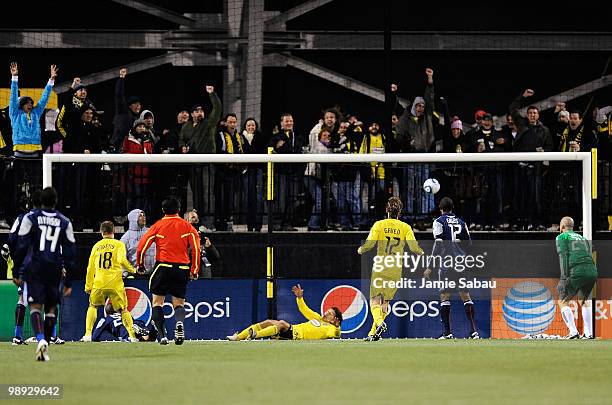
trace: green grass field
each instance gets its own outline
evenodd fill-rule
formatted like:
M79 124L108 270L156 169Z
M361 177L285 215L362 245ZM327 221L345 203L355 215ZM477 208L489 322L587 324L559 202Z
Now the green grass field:
M34 361L35 344L11 347L9 343L0 343L1 363L0 384L64 384L64 399L55 403L78 404L223 404L227 403L390 404L595 404L612 403L612 341L573 341L461 340L447 341L425 340L387 340L369 343L356 340L309 342L303 341L187 342L182 346L171 345L163 347L155 343L69 343L63 346L51 346L51 361L44 363Z

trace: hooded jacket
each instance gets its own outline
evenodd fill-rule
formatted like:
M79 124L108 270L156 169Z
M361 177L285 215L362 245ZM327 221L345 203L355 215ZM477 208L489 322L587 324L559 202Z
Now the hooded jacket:
M416 96L410 110L406 109L398 119L398 134L401 136L407 136L410 142L410 152L430 152L434 150L435 142L435 136L433 123L434 113L434 85L428 83L425 88L424 97ZM416 105L420 103L425 103L425 111L423 115L419 117L416 116Z
M149 228L146 225L139 229L138 222L138 217L143 211L139 209L134 209L128 214L129 228L127 232L121 237L121 242L125 243L128 261L134 266L136 265L136 253L138 244L141 238ZM152 272L154 267L156 250L154 243L147 251L145 255L145 266L148 272Z
M40 118L43 113L55 81L50 79L45 87L41 97L28 115L20 106L18 94L19 93L18 80L18 76L12 76L9 106L9 115L12 127L13 147L13 151L32 152L42 151L41 138Z
M157 144L158 140L159 142L159 137L156 135L154 126L155 124L155 117L152 111L150 110L144 110L140 113L139 118L140 120L144 120L146 115L150 113L153 119L152 127L151 128L147 128L149 132L153 144Z

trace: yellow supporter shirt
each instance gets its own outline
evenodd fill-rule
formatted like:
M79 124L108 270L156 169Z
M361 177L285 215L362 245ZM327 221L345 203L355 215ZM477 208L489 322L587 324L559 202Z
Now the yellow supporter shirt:
M323 320L321 315L311 310L306 304L302 296L296 299L299 311L310 321L292 326L294 340L315 340L335 338L340 338L341 333L340 328Z
M108 238L104 238L93 246L90 256L87 270L85 291L91 291L92 288L99 289L118 289L123 288L123 281L122 276L123 268L127 269L129 273L135 273L135 270L127 259L125 245L119 240Z
M385 154L385 146L384 146L382 134L378 133L380 134L374 135L370 134L370 139L369 152L376 154ZM371 162L370 165L371 165L372 177L373 179L384 180L385 178L385 172L383 163ZM366 144L368 138L365 135L361 144L359 153L364 154L368 152L368 148Z

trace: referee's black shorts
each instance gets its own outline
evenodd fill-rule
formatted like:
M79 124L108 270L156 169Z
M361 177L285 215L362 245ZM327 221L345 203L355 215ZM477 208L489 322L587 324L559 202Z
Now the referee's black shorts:
M166 296L168 293L174 297L184 299L186 294L186 287L189 280L190 268L190 264L180 264L172 263L156 262L153 273L151 275L149 282L149 289L152 294L157 295Z

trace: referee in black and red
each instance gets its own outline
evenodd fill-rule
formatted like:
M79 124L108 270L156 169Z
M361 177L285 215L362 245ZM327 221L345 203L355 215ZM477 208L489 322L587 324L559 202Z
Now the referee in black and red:
M156 243L156 261L154 270L149 281L149 288L152 294L153 313L152 317L160 338L160 344L168 345L164 323L163 305L167 294L171 295L176 320L175 333L175 344L180 345L184 342L185 336L184 327L185 311L184 306L187 284L190 279L194 280L198 278L200 262L200 242L197 232L193 226L179 216L180 202L174 198L169 198L163 201L162 206L164 217L156 222L142 237L138 245L136 256L136 264L139 272L144 273L144 259L146 251L152 244Z

